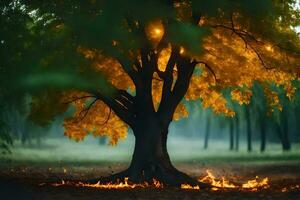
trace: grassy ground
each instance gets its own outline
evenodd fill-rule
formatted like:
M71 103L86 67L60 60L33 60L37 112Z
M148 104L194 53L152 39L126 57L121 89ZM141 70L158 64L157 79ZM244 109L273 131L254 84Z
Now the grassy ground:
M133 138L128 138L126 142L121 142L118 147L103 146L99 146L96 140L90 139L82 143L78 143L71 141L66 138L60 139L49 139L45 140L41 148L33 147L22 147L20 144L16 143L11 155L0 157L0 194L8 199L130 199L300 199L300 193L299 189L293 190L285 193L279 192L282 188L300 184L300 145L294 145L292 152L286 153L281 151L280 145L269 145L267 151L262 154L257 151L248 154L243 148L240 152L232 152L228 151L228 145L221 142L212 142L209 150L204 151L202 147L202 141L171 138L168 144L169 151L172 159L176 167L194 177L202 177L206 174L205 170L209 169L218 177L224 176L231 181L238 183L242 183L257 176L262 177L269 177L271 188L257 192L251 192L235 190L233 191L224 190L216 192L210 191L184 191L176 188L156 189L114 190L103 190L87 188L61 187L55 187L48 185L55 182L59 182L63 179L70 180L82 181L100 176L105 176L126 168L130 160L133 147ZM257 144L255 144L254 149L258 149ZM38 186L42 183L47 183L43 186Z
M129 136L127 140L120 142L117 146L99 145L97 140L93 138L88 138L82 142L77 142L67 139L69 138L51 139L45 139L41 147L33 146L29 147L23 146L18 142L15 143L12 154L7 156L0 155L0 159L4 160L8 160L14 163L18 163L22 162L27 163L54 163L58 162L73 163L84 163L123 162L129 162L133 151L134 143L133 137ZM262 153L258 151L259 148L257 143L253 144L254 152L248 153L244 147L238 152L228 150L228 144L221 141L212 141L208 150L203 150L203 146L202 141L194 138L189 140L185 138L171 138L168 142L168 148L172 161L177 162L233 162L254 162L258 163L273 162L288 162L286 161L300 162L300 144L294 144L291 152L282 152L281 146L278 144L268 144L267 147L266 152ZM247 145L240 144L241 148Z

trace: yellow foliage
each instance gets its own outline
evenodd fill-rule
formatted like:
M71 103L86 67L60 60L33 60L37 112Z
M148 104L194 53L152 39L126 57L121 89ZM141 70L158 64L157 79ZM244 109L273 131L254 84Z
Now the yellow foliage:
M281 111L282 111L282 104L281 106L279 98L278 93L274 92L276 91L271 91L270 88L265 86L264 89L265 96L266 96L269 107L269 112L274 112L274 108L276 108Z
M68 118L64 121L65 135L77 141L83 140L88 134L92 134L94 136L108 136L110 140L108 142L112 145L116 145L119 139L125 139L127 134L128 129L128 125L121 120L119 118L115 113L101 101L96 101L91 108L87 111L89 104L94 101L91 97L87 99L80 99L72 103L75 109L75 112L72 117ZM65 95L64 99L74 99L83 96L88 95L81 92L72 91Z
M177 121L181 119L182 118L187 118L189 114L184 104L182 103L180 103L177 107L173 116L173 120Z
M236 101L241 105L245 104L249 104L251 99L252 93L249 89L242 91L236 89L231 92L231 98Z
M186 55L189 53L182 47L180 47L180 53L207 64L208 65L200 64L195 68L202 73L196 73L192 76L188 90L185 96L185 100L196 100L201 99L203 108L211 107L216 114L223 114L233 117L235 114L233 110L228 107L227 102L221 91L228 87L238 88L242 87L244 90L233 90L231 93L231 98L241 104L249 104L252 95L251 88L254 82L265 83L273 83L284 88L287 97L291 100L297 89L290 83L294 80L300 80L297 70L299 67L300 60L291 55L283 54L279 48L267 41L251 41L246 45L244 41L230 30L216 28L212 30L212 34L206 37L203 42L203 54L196 56ZM86 109L89 104L93 99L81 99L72 103L76 110L73 116L65 120L66 135L77 140L82 140L89 132L95 136L110 136L110 144L116 144L118 139L126 137L128 126L118 118L116 114L109 109L103 102L98 101L92 106L87 115L83 119L83 114L82 110ZM96 71L104 75L116 88L121 89L134 91L135 87L129 76L125 72L122 67L119 60L108 57L95 50L79 47L78 52L82 54L88 59L92 61L92 65ZM164 35L164 28L159 20L149 24L146 28L147 36L154 44L158 43ZM152 84L152 98L156 111L161 101L163 82L156 72L154 73ZM169 45L159 52L158 67L161 72L165 71L171 52L171 45ZM263 88L271 108L282 109L279 99L278 94L267 87ZM178 106L173 117L174 121L179 119L188 116L188 112L185 106L181 102ZM65 94L65 99L70 99L88 94L73 91ZM127 57L140 61L140 56L130 52ZM177 69L176 65L173 74L174 82L176 82L177 76ZM118 47L118 41L113 41L112 46ZM179 13L177 13L179 19L187 17ZM201 19L200 24L203 25L204 19ZM207 18L204 23L209 23ZM109 114L111 117L107 120Z

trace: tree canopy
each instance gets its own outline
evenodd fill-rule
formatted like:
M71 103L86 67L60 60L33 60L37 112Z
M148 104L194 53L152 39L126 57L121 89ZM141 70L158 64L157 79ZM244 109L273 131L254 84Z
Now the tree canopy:
M1 69L0 89L3 96L14 98L19 95L32 94L32 102L30 118L40 123L47 123L55 116L66 111L70 102L73 106L74 112L64 123L66 135L77 140L82 140L89 132L96 136L108 135L111 139L109 143L114 144L126 135L128 127L133 127L137 117L136 110L147 109L139 102L148 102L152 110L157 113L173 113L172 118L176 120L189 115L182 101L182 97L189 101L201 99L203 107L210 107L217 113L232 117L235 113L224 96L224 89L231 89L231 98L241 104L248 104L252 95L252 87L255 82L261 83L271 109L283 109L277 93L273 86L282 87L291 101L296 90L295 82L300 80L300 40L293 28L300 25L299 10L295 9L296 0L177 0L130 0L126 1L118 0L76 0L55 1L33 0L13 0L1 3L1 22L4 28L4 33L1 37ZM143 90L142 101L136 101Z

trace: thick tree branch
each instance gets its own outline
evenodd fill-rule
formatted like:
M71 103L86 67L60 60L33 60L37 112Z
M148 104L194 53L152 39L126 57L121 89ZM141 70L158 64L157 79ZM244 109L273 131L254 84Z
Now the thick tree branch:
M135 122L135 112L132 108L134 107L134 97L132 96L124 90L119 90L112 85L110 85L111 95L105 95L103 94L99 91L90 91L90 93L94 94L97 98L104 102L107 106L111 108L118 117L130 126L133 126ZM129 106L128 107L129 103L133 104ZM131 100L129 102L128 98L129 99Z
M172 91L173 79L174 81L173 73L176 62L179 56L179 49L175 47L172 47L172 51L165 70L166 71L162 72L160 70L160 76L163 80L164 81L162 91L162 98L160 104L160 108L159 106L158 112L160 112L160 110L168 104L168 101L171 95ZM157 71L159 71L158 68Z
M133 113L132 113L125 107L116 100L113 98L106 96L99 94L101 93L96 93L96 94L100 100L101 100L114 111L115 114L119 117L126 123L130 126L133 126L135 121L134 118L135 118Z
M142 68L139 74L140 76L140 80L141 80L136 86L136 96L137 112L141 113L141 115L145 112L154 112L155 110L152 97L152 82L155 70L157 68L157 64L158 56L156 52L149 47L145 47L140 50L141 57L141 64Z
M174 86L174 88L172 92L172 99L173 105L171 104L172 109L175 111L176 108L179 103L182 99L186 93L188 89L191 77L192 77L195 67L197 63L193 62L186 58L181 58L178 63L178 78Z
M117 101L125 107L127 108L125 109L132 111L130 112L135 113L135 98L128 93L124 90L118 90L118 94L116 95L115 100Z
M179 56L176 63L178 70L178 76L170 96L163 102L162 101L158 111L161 114L165 114L168 116L172 117L174 113L176 108L180 102L182 100L188 89L191 77L192 77L195 67L197 63L192 61L188 58L181 56Z
M117 59L118 61L121 65L123 69L129 77L130 77L134 84L138 84L137 83L139 80L138 71L133 67L136 66L134 62L132 62L129 60L124 58L118 57Z

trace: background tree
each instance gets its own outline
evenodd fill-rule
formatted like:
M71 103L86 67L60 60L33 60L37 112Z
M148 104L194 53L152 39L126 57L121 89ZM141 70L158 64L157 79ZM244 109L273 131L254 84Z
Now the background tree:
M206 113L206 122L205 129L204 144L204 149L207 149L208 148L208 144L210 135L211 124L210 126L211 115L210 113Z
M299 12L292 9L295 1L247 0L234 1L224 0L192 0L188 1L150 0L141 1L135 0L124 1L120 0L108 1L63 1L19 0L20 5L32 22L32 26L26 28L25 32L34 37L25 45L37 50L32 62L25 66L35 67L22 73L22 85L44 87L44 91L35 90L32 94L32 105L30 118L42 124L46 124L57 115L66 111L69 102L76 109L72 116L65 120L65 134L71 138L81 140L89 133L98 136L109 135L111 144L116 144L119 138L125 138L129 126L133 131L135 138L135 147L131 163L127 170L102 180L110 181L127 177L133 182L148 181L155 178L166 184L175 185L186 183L194 185L200 183L179 171L172 165L166 147L169 125L171 121L189 115L182 101L185 97L186 101L202 99L202 107L211 107L214 112L233 117L235 112L227 106L227 101L221 92L226 88L233 87L232 98L242 103L248 103L252 94L251 89L254 82L272 82L284 88L287 95L292 97L295 90L291 82L299 78L299 36L290 28L299 24ZM26 69L18 63L13 65L18 69ZM273 91L265 94L273 97L278 94ZM280 102L273 102L272 106L277 106ZM32 51L25 50L31 57Z

